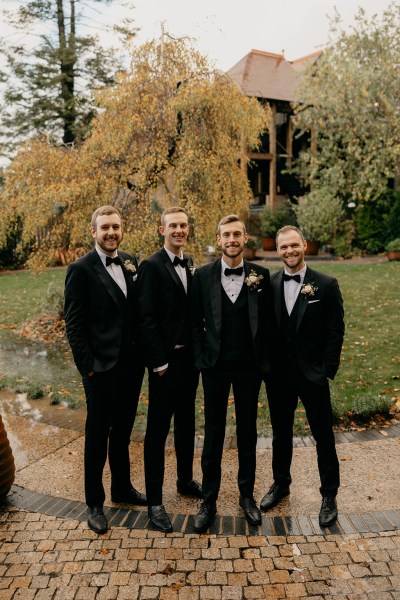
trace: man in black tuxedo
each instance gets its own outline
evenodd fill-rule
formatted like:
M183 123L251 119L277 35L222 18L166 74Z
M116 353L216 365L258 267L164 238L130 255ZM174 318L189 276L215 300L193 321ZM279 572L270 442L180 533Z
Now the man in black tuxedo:
M144 365L137 343L136 279L137 263L134 256L117 250L123 236L121 216L113 206L102 206L94 212L91 222L91 233L95 241L95 248L68 267L65 288L65 312L66 328L75 363L82 377L87 403L84 462L86 502L88 506L88 526L97 533L104 533L108 526L103 510L105 495L102 478L108 447L108 456L111 473L111 501L142 505L146 504L146 498L133 487L130 480L129 444L144 373Z
M261 501L261 509L265 511L276 505L283 497L289 494L294 414L299 398L304 405L311 431L316 443L322 500L319 521L321 526L330 526L337 518L336 495L340 484L339 467L332 427L332 412L328 379L334 379L339 366L344 333L344 317L342 296L336 279L311 269L305 263L304 257L307 244L301 231L294 226L285 226L276 233L277 253L286 266L271 277L278 328L277 361L278 367L273 377L266 381L273 434L273 456L272 463L274 483Z
M162 489L164 480L165 444L173 415L174 418L174 438L177 466L177 491L181 494L201 498L201 485L193 479L193 468L195 425L195 400L199 374L193 363L191 336L190 302L193 265L191 258L182 252L189 233L188 215L183 208L174 206L166 209L161 216L160 232L164 239L164 247L140 264L138 279L140 321L146 363L149 375L149 401L147 427L144 445L145 475L149 517L153 528L163 532L172 532L172 525L163 505Z
M257 433L256 424L259 392L264 372L269 372L268 347L269 337L266 333L272 323L272 294L268 269L243 260L243 249L248 238L243 221L237 215L229 215L221 220L218 226L217 242L223 254L222 258L197 270L193 281L193 340L196 366L201 369L204 392L205 426L205 436L202 456L203 486L203 502L194 522L194 530L200 533L206 530L214 519L221 480L221 467L229 392L232 384L235 403L238 456L239 461L238 482L240 494L239 503L248 521L255 526L261 522L261 515L253 496L255 478Z

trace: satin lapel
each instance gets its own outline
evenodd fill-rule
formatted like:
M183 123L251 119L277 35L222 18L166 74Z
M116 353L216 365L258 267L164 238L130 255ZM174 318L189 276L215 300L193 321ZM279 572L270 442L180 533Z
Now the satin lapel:
M210 298L212 314L216 331L219 337L220 336L222 325L222 307L221 284L221 261L217 260L213 265L211 273L210 292Z
M116 303L119 307L119 297L118 299L119 290L118 286L113 281L111 277L102 263L100 258L95 249L93 257L94 262L93 266L95 271L101 282L104 286L112 298Z
M243 283L247 288L248 305L250 326L253 338L254 339L256 335L258 326L258 294L257 290L251 290L249 286L245 283ZM244 259L244 269L245 277L248 277L251 269L251 265Z
M172 278L174 282L178 287L180 291L186 295L185 292L183 284L174 267L168 255L164 250L161 251L161 256L165 266L168 272Z
M134 283L133 278L137 272L133 273L130 271L128 271L124 265L125 260L129 260L121 253L118 253L121 259L121 265L127 286L127 293L128 297L134 294Z
M304 294L303 295L300 290L299 295L299 305L297 319L296 327L296 331L298 330L305 313L308 304L308 300ZM312 282L312 275L307 267L303 282L303 285Z
M275 312L278 324L279 327L281 323L282 296L283 288L282 282L283 276L283 269L273 279L272 286L273 284L273 296L274 300Z

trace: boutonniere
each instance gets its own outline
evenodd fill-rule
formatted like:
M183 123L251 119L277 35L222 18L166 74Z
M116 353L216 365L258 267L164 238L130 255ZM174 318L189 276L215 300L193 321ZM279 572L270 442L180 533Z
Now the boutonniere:
M312 297L313 297L318 289L319 288L315 286L311 283L304 284L303 282L300 292L307 298Z
M136 273L136 267L132 262L131 260L125 260L124 262L124 266L127 271L133 274Z
M192 276L194 276L194 275L196 271L196 267L192 266L194 265L189 265L189 269Z
M259 285L264 276L260 274L257 274L252 268L249 275L244 279L245 284L246 283L250 290L255 290Z

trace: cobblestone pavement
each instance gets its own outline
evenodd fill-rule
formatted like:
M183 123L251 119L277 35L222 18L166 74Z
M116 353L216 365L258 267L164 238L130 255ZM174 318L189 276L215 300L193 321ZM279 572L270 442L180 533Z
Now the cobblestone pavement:
M52 600L85 599L168 600L286 598L296 599L381 600L400 598L400 530L377 533L297 536L227 536L174 533L167 535L156 532L115 527L101 538L88 530L85 523L21 510L11 507L0 514L0 600Z
M166 500L175 532L165 535L148 529L147 513L128 506L106 504L105 510L111 529L101 537L87 528L82 473L83 437L80 424L68 411L60 411L44 422L29 412L3 412L12 439L17 468L16 482L5 506L0 508L0 600L77 600L82 599L177 600L278 598L322 600L373 600L400 599L400 493L398 483L399 424L386 429L337 435L339 457L342 463L343 483L339 496L339 519L330 529L320 529L318 521L319 498L314 446L311 439L305 438L295 444L294 468L295 476L291 497L264 516L260 527L249 527L237 505L235 449L227 448L224 455L225 472L217 518L207 534L193 534L193 515L197 508L197 501L181 499L176 492L172 449L166 453L171 463L165 483ZM262 493L270 479L270 439L259 444L258 493ZM131 459L137 462L142 445L135 442ZM199 451L196 456L197 478L199 474ZM139 480L139 488L143 489L144 482Z

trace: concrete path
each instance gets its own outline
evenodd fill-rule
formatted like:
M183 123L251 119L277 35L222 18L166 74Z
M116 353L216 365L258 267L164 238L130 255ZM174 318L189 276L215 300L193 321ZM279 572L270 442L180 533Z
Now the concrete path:
M192 515L197 512L199 501L179 497L175 487L175 466L172 448L168 449L164 502L173 522L174 533L166 535L148 530L147 513L128 506L112 504L109 495L109 472L105 473L107 515L112 529L103 536L97 536L87 528L83 491L82 461L83 453L83 418L79 413L58 407L40 411L23 397L11 397L3 393L0 398L2 414L14 452L17 468L16 479L8 504L0 510L0 600L34 599L190 599L297 598L350 600L400 598L400 487L398 483L398 459L400 448L400 425L378 431L339 434L337 438L343 483L338 498L340 518L330 530L319 528L317 516L320 504L315 449L310 437L296 440L291 494L280 506L264 516L261 527L249 527L238 506L236 449L228 441L224 456L223 482L218 507L218 517L208 533L202 536L192 533ZM259 443L256 489L257 498L261 498L271 483L271 440L261 439ZM144 489L142 443L133 441L131 451L133 482L140 489ZM194 474L200 479L201 438L198 438Z

